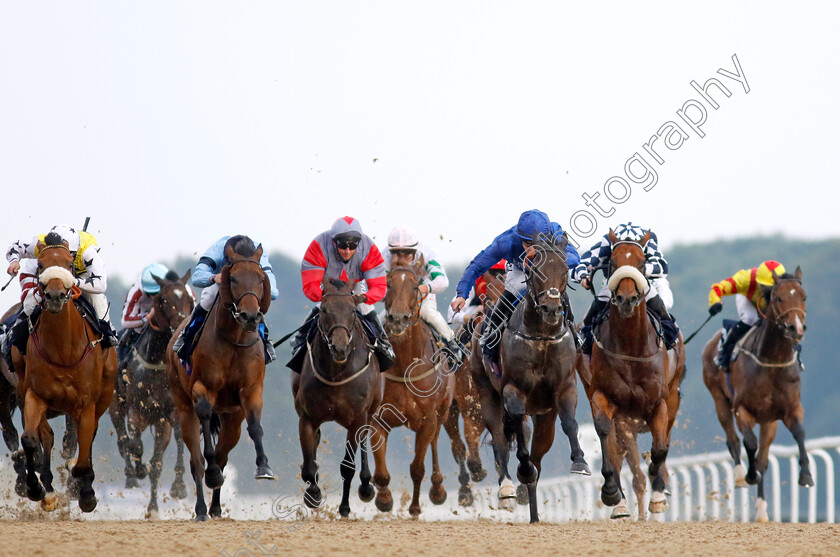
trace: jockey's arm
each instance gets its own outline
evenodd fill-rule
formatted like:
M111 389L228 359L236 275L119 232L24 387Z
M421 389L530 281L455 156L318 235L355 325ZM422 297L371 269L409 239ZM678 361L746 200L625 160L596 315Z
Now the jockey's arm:
M580 257L579 263L575 266L569 265L572 269L571 278L574 282L579 282L586 276L591 276L593 269L605 264L609 259L611 255L611 246L609 238L605 235L599 242L595 244Z
M740 270L731 277L712 285L709 294L709 305L711 306L717 303L722 303L722 297L737 294L747 294L750 284L750 270Z
M276 282L276 278L269 260L267 252L264 250L260 260L260 264L263 270L267 275L269 279L270 283L271 291L271 299L276 300L279 294Z
M142 326L144 322L144 316L142 312L140 301L143 294L141 287L136 282L129 292L125 301L121 317L121 324L123 328L129 329L138 328Z
M6 259L11 264L25 258L35 258L34 251L37 241L37 237L28 241L18 240L10 245L6 253Z
M428 259L425 265L426 275L426 279L424 282L429 288L430 293L435 294L439 294L445 291L449 285L449 280L442 265L435 259Z
M384 299L387 289L386 269L384 259L376 245L372 243L369 253L361 265L361 270L367 286L366 303L371 305Z
M651 236L645 247L645 255L646 259L645 266L645 275L649 278L658 278L667 276L668 272L668 263L658 248L657 237L652 231Z

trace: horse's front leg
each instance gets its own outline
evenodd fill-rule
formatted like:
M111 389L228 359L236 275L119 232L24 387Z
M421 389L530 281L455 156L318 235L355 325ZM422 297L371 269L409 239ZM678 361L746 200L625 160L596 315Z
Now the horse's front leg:
M756 454L758 447L758 440L753 430L756 423L755 419L743 406L739 406L735 414L736 423L743 439L743 444L747 454L748 464L748 470L745 479L749 485L756 485L760 478L760 473L755 466Z
M797 443L799 450L799 456L800 472L798 484L803 487L813 487L815 484L812 476L810 472L809 460L805 445L805 431L803 426L804 418L804 410L800 402L798 403L791 414L783 419L785 425L792 434Z
M228 457L231 450L235 447L239 440L241 435L241 427L245 414L244 410L240 408L237 412L221 414L219 418L219 426L218 441L216 449L216 460L222 472L228 461ZM221 487L213 488L211 503L209 510L210 517L215 518L221 518L222 515L220 497Z
M84 512L92 512L98 503L93 489L94 471L92 465L92 445L97 427L96 412L95 405L91 404L87 407L82 409L77 416L78 454L76 463L71 472L73 477L81 481L78 501L80 509Z
M256 452L256 468L255 479L261 479L276 480L277 478L269 467L268 460L263 447L263 437L264 433L261 424L261 413L263 405L263 396L262 385L258 384L249 392L241 394L243 401L247 423L247 431L254 444Z
M372 477L369 466L369 458L367 444L367 436L361 439L360 444L361 463L360 478L360 485L358 491L358 495L363 502L369 502L375 497L375 490L371 482ZM370 432L371 429L369 425L366 432Z
M185 469L184 462L184 442L180 425L174 415L170 417L169 421L173 430L176 443L176 463L174 469L175 475L175 479L172 484L170 490L170 496L176 499L185 499L187 495L184 479L184 473Z
M659 401L651 415L647 420L652 436L651 461L648 472L652 487L651 499L649 505L649 510L652 514L663 513L667 507L667 500L664 493L666 485L663 475L663 468L669 449L669 433L668 429L669 417L667 402L663 399Z
M303 463L301 467L301 478L307 485L306 491L304 495L304 503L310 508L318 508L322 502L322 496L318 481L317 447L320 436L318 432L319 424L317 424L304 415L299 422L299 436L303 459Z
M44 420L47 407L46 403L30 389L26 393L24 407L24 431L21 437L21 442L26 458L26 493L31 501L42 501L47 492L36 474L36 467L43 461L43 451L39 431L39 427Z
M183 440L190 453L190 467L196 490L195 521L199 522L209 520L204 495L204 460L201 449L201 439L200 424L192 406L184 399L182 402L178 402L178 409L180 425ZM182 398L186 398L185 394Z
M461 438L459 427L459 411L457 402L453 400L446 420L443 425L450 439L451 451L459 470L458 480L460 485L459 494L459 503L464 506L468 506L472 504L473 498L469 485L470 477L466 465L467 450Z
M531 461L536 468L538 478L541 473L541 463L544 456L550 449L554 441L556 416L554 412L549 412L534 417L534 429L531 448ZM538 479L528 486L528 490L530 510L530 523L539 522L537 505L536 488Z
M601 391L594 391L590 400L594 423L602 447L602 473L604 480L601 492L601 501L608 506L616 506L624 497L620 484L620 478L616 467L614 463L618 450L612 421L616 411L615 405L608 400Z
M759 446L755 465L759 473L759 479L757 487L756 514L756 522L764 523L769 521L769 517L767 513L767 505L764 493L764 482L769 460L769 453L770 447L775 437L778 425L778 421L773 421L766 423L760 423L760 433Z
M513 483L508 469L509 453L513 434L511 430L505 423L505 412L501 398L495 390L487 377L482 375L478 377L474 376L480 397L481 411L484 423L490 433L492 440L496 469L499 477L498 482L500 487L498 493L499 504L501 508L512 509L516 498L516 489Z
M421 510L419 498L423 477L425 473L425 464L424 464L426 452L439 426L435 416L433 415L427 417L415 435L415 454L410 466L410 475L413 485L413 491L412 498L409 508L409 513L411 517L416 518L420 515Z
M197 380L193 387L193 396L195 413L201 426L201 431L204 443L203 455L206 462L205 481L208 487L212 489L219 488L224 483L224 478L220 468L216 460L216 452L213 437L213 433L212 429L213 423L213 404L209 399L209 394L200 380Z
M151 490L150 497L150 501L147 508L146 518L154 520L158 518L158 511L157 494L159 481L162 470L162 462L163 456L171 438L171 426L168 421L164 419L160 419L154 425L154 442L153 455L149 464L149 474Z
M534 487L538 474L537 470L531 461L528 443L525 432L525 396L511 384L504 386L503 394L504 408L510 420L517 443L516 455L519 462L517 469L518 480L527 487L529 496L535 496ZM534 521L533 514L530 520Z
M58 505L58 501L52 484L53 480L53 475L51 469L51 452L53 448L54 440L54 433L47 420L43 419L39 427L39 434L43 448L43 455L40 476L41 481L46 491L45 497L41 502L42 508L47 511L52 511L56 509Z
M349 496L351 483L356 471L355 460L355 456L358 444L357 440L364 430L365 423L357 423L350 427L347 431L345 446L345 454L340 465L340 472L342 479L342 496L339 508L339 513L342 518L348 517L350 513Z
M373 482L376 489L375 505L380 512L390 512L393 507L393 498L389 486L391 478L387 466L386 458L388 437L390 429L378 419L374 419L371 425L373 429L370 436L370 440L375 463L375 469L373 477Z
M567 436L570 445L571 453L570 455L572 462L570 473L590 476L591 472L586 460L578 438L578 425L575 418L577 403L577 391L575 382L572 380L572 384L565 388L558 400L558 412L564 434ZM570 377L574 379L574 369L570 373Z

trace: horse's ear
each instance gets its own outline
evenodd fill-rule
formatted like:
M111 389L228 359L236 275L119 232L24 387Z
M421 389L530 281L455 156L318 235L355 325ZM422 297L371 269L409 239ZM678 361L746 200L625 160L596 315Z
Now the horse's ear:
M260 300L260 312L264 315L266 314L269 308L271 301L272 294L271 291L271 284L270 279L267 273L264 273L262 282L263 286L263 293Z
M35 253L39 253L46 247L44 243L42 241L38 240L36 247Z
M223 266L221 270L221 281L219 285L219 300L225 305L229 305L232 301L232 296L230 288L230 273L231 265L229 264Z
M191 274L191 269L188 269L185 274L185 275L180 278L178 282L182 284L182 285L186 285L189 278L190 278Z
M228 261L232 261L235 259L236 253L231 245L227 245L225 248L225 259Z
M651 237L651 232L649 229L641 239L639 243L643 247L647 244Z
M802 280L802 272L800 266L797 266L795 271L794 274L794 278L801 282Z
M151 275L153 279L159 286L163 287L166 283L167 281L164 279L162 279L154 275Z
M769 304L772 291L773 287L770 286L760 285L762 293L765 300L765 302Z
M423 269L425 265L425 260L423 255L421 254L419 258L414 263L413 267L414 271L418 273L418 275L420 274Z
M569 239L568 236L565 231L561 234L558 247L559 251L565 255L565 251L567 247Z
M261 244L259 244L256 249L255 252L254 257L258 262L261 258L263 254L263 249Z
M339 290L345 287L348 283L339 279L331 278L330 277L329 282L335 289Z
M610 228L609 231L608 236L611 243L611 244L615 244L619 241L612 228Z
M771 273L771 275L773 279L774 286L778 284L780 280L780 276L773 270Z
M62 240L62 245L69 250L69 244L67 240Z

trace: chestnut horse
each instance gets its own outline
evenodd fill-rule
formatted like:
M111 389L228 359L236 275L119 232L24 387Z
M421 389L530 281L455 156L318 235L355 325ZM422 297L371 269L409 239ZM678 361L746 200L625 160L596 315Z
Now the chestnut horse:
M209 518L204 496L204 479L213 492L209 515L215 518L221 517L220 489L224 481L223 472L229 453L239 441L242 421L247 420L247 431L256 449L256 479L276 479L268 464L263 445L263 430L260 422L263 403L263 384L265 373L265 360L263 344L258 329L270 305L271 291L269 279L259 264L263 251L261 244L254 252L246 255L236 253L230 245L225 248L226 265L222 268L218 296L205 321L203 332L196 343L191 359L190 374L172 348L179 331L174 332L166 351L167 374L180 421L183 439L190 452L191 472L196 485L195 521L205 521ZM189 320L185 318L178 330L186 326ZM202 436L204 443L203 455L201 445ZM218 433L218 443L213 439Z
M577 353L571 331L566 322L563 305L568 274L565 252L568 239L564 233L561 239L553 237L535 237L524 266L527 279L527 291L514 311L501 337L500 358L501 377L496 375L490 362L485 357L481 368L473 366L471 370L480 396L481 409L485 424L492 436L500 487L499 492L500 506L510 506L516 493L508 470L509 449L515 437L519 463L517 474L519 481L527 486L531 523L539 521L536 491L542 460L554 441L556 420L558 415L571 448L572 473L590 475L579 440L576 418L577 390L575 368ZM525 420L526 414L533 417L534 428L530 454L527 446Z
M371 439L376 466L373 482L377 488L376 505L381 512L389 512L393 507L393 498L389 488L390 478L386 461L387 442L390 429L404 424L415 433L414 458L410 465L410 474L413 484L413 494L408 513L413 517L419 516L421 509L419 500L421 484L425 473L425 458L427 450L431 444L433 470L431 477L430 500L437 505L444 504L446 496L439 464L437 443L441 427L447 418L454 394L454 366L444 351L439 350L430 327L420 319L421 294L418 289L425 260L421 257L411 266L392 268L388 273L388 290L384 301L386 312L385 327L396 356L394 367L382 375L386 378L382 406L390 405L399 412L399 421L383 417L374 421Z
M111 400L117 367L116 351L112 348L102 349L101 339L70 299L82 293L74 286L73 259L66 242L54 242L48 236L49 245L38 244L39 291L42 310L28 340L26 356L21 355L16 347L12 347L12 360L18 379L18 396L24 401L22 445L26 456L26 494L32 501L41 501L45 509L53 511L58 502L53 489L50 459L54 436L47 420L47 411L54 410L67 414L76 424L78 439L78 456L71 475L80 482L78 504L83 513L93 511L97 503L93 486L92 445L101 415L107 410ZM40 482L35 473L37 459L41 461Z
M371 423L382 399L382 382L378 361L367 342L365 332L357 314L353 293L354 283L331 279L322 284L323 295L317 323L317 334L307 349L308 353L300 373L292 373L292 389L296 411L299 416L299 435L303 458L301 478L308 485L303 501L311 508L319 508L324 502L318 480L317 450L321 435L320 427L323 423L335 421L347 430L345 454L340 466L342 481L342 498L339 508L340 515L345 518L350 514L349 493L352 479L355 474L357 448L361 445L361 463L359 495L364 502L370 501L374 497L365 439L371 430Z
M774 285L766 290L767 308L762 320L743 339L735 349L737 356L731 363L729 376L715 364L714 359L721 332L716 333L705 347L702 356L704 381L714 400L718 418L726 433L726 445L736 465L735 476L737 488L757 484L756 522L768 522L764 492L764 477L768 464L769 448L775 437L779 419L789 429L798 444L800 471L798 483L805 488L814 486L805 445L804 412L801 402L801 382L796 347L801 341L805 331L806 295L802 285L802 271L798 266L794 274L773 275ZM733 413L747 453L749 469L746 473L741 463L739 442L733 422ZM760 425L759 439L752 430L756 423Z
M648 316L645 299L650 285L644 275L645 258L643 247L651 237L649 231L637 242L627 240L619 241L611 229L608 235L612 244L608 287L612 293L608 317L600 326L597 332L590 362L591 382L586 389L591 404L594 422L602 447L602 473L605 479L600 498L605 505L621 507L621 512L613 513L613 518L629 515L620 482L621 459L628 446L619 448L616 423L623 423L622 432L635 435L639 429L636 420L641 420L649 427L653 439L648 472L653 490L649 506L650 513L659 514L666 510L664 466L670 444L670 433L679 405L679 384L683 371L685 359L684 345L680 339L672 352L665 348Z
M457 334L461 339L468 334L469 353L462 364L455 373L455 393L448 417L443 426L450 438L452 452L459 469L459 504L466 506L472 505L474 499L469 483L471 474L473 482L481 482L488 474L483 467L479 456L480 436L486 430L482 418L478 392L475 386L470 369L471 365L481 366L480 351L478 341L483 329L482 325L484 318L504 291L505 269L492 269L484 273L483 278L487 287L479 311L472 315ZM463 416L463 429L466 447L460 436L459 416Z
M110 408L111 418L117 430L117 441L126 462L126 487L136 487L138 478L142 479L148 471L151 487L151 495L146 514L147 518L156 518L158 510L157 499L157 488L162 469L162 460L174 428L177 448L175 471L176 476L170 491L172 498L186 499L186 487L184 483L184 446L166 373L165 353L168 343L177 327L193 310L194 300L185 287L190 271L179 279L151 277L161 286L159 292L153 295L151 317L136 340L122 379L118 378L116 388L117 394L122 389L122 396L115 396ZM142 433L150 426L154 426L154 451L148 467L142 462L143 449Z

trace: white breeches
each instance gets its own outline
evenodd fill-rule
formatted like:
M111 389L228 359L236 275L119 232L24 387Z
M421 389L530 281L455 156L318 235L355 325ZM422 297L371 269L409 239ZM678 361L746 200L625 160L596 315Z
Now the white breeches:
M104 319L110 321L110 314L108 301L105 293L91 293L82 291L82 296L90 303L94 310L98 319ZM24 312L27 316L31 315L35 308L40 302L40 298L37 294L37 288L32 288L28 290L22 302L22 307ZM24 273L32 275L37 275L37 259L29 258L21 260L21 266L20 273ZM80 277L85 277L83 273Z
M670 287L668 279L664 277L649 279L650 288L645 296L646 302L657 295L659 295L665 306L667 311L670 312L673 305L674 299ZM611 293L607 286L607 280L605 279L598 294L598 299L602 301L609 301L611 297Z
M505 290L517 295L517 297L521 297L527 290L526 276L523 270L516 268L511 262L507 262L506 265L505 286Z
M436 295L429 293L423 301L420 307L420 317L437 331L445 340L450 341L454 337L454 333L438 310L436 304Z
M204 310L209 311L212 307L213 303L216 298L218 294L219 288L219 284L214 283L209 286L202 289L199 304Z
M736 308L739 316L739 320L750 326L755 325L759 320L759 315L755 304L747 297L741 294L736 294L735 297Z

